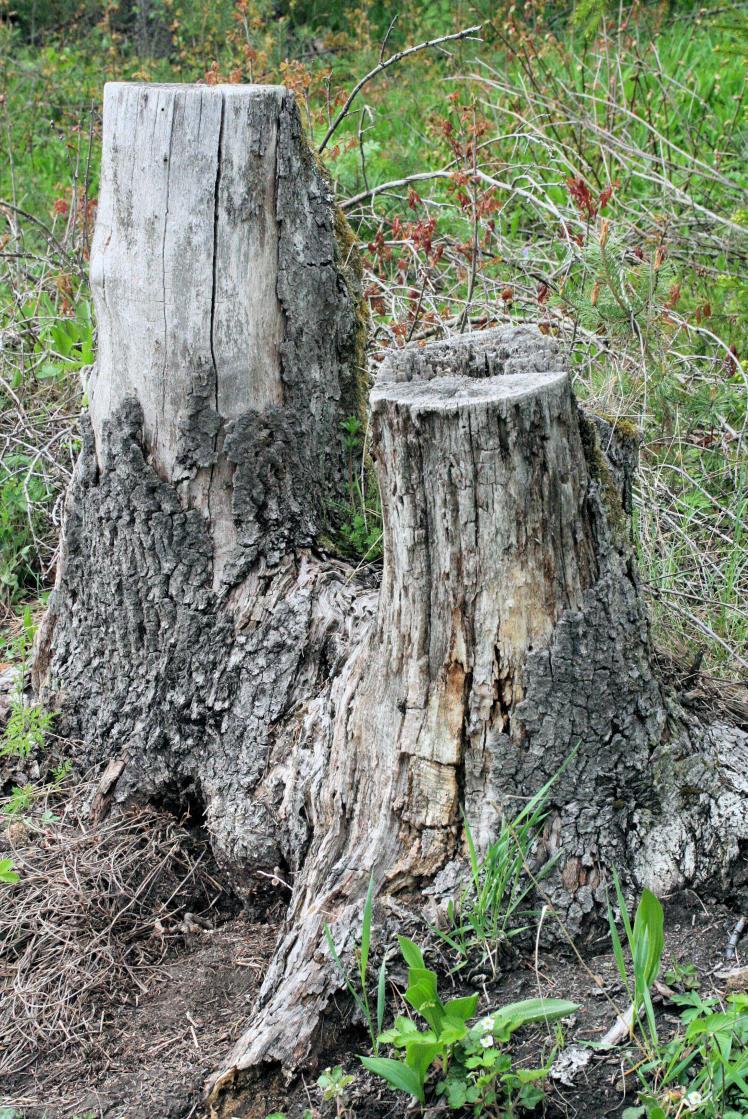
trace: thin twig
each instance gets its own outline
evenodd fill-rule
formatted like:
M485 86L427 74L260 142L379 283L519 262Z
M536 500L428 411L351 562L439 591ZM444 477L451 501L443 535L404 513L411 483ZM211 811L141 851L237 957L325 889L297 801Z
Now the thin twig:
M348 114L351 106L357 95L366 84L386 69L402 60L415 54L431 48L438 47L447 42L452 42L471 38L475 40L483 25L476 25L467 29L420 43L397 52L385 60L381 61L356 84L347 98L343 106L326 133L318 148L318 153L322 153L339 126ZM385 39L389 36L390 26Z

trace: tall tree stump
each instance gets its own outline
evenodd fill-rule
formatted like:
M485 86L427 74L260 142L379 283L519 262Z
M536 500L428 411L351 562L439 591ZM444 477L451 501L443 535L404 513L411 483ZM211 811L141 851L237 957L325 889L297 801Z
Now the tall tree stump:
M733 728L690 725L652 671L647 623L637 581L628 523L636 445L626 433L579 410L556 343L531 328L490 331L396 352L383 366L370 396L373 442L382 500L385 547L380 589L316 547L345 479L340 423L361 407L362 315L352 240L336 216L328 186L303 142L293 101L281 88L107 86L101 199L92 262L99 326L99 356L81 457L70 493L58 582L38 645L35 680L88 761L119 758L118 799L154 798L203 812L214 851L247 896L278 866L294 880L288 917L249 1029L215 1077L214 1100L245 1070L271 1061L293 1066L305 1057L338 978L323 942L327 921L343 953L351 943L370 874L383 895L448 894L465 854L464 818L484 850L508 814L556 773L540 855L557 858L548 890L572 931L602 902L605 873L614 864L633 881L664 892L688 884L739 887L748 828L748 738Z
M273 726L287 706L301 701L325 658L335 658L335 636L350 626L352 590L332 565L318 566L308 551L343 493L347 466L340 423L365 407L363 356L366 326L352 236L334 207L329 186L304 140L293 96L280 87L114 84L106 85L100 200L90 266L99 340L81 457L69 498L58 584L40 639L36 661L37 684L62 713L61 725L85 742L87 759L119 753L128 759L117 791L204 807L217 852L228 865L270 869L283 862L271 813L248 798L264 769Z

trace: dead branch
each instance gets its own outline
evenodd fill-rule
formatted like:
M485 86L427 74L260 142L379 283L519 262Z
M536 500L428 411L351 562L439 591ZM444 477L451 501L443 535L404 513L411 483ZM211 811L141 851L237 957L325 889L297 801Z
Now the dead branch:
M475 39L483 26L479 24L452 34L425 41L397 52L385 60L381 61L357 83L348 96L342 108L328 129L318 148L318 153L322 153L339 126L348 114L353 102L363 87L370 81L386 69L406 58L430 48L438 47L447 42L453 42L470 38Z

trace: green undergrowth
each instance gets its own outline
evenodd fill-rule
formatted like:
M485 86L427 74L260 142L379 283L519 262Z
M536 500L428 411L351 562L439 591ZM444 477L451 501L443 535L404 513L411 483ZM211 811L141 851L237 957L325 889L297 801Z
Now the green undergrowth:
M379 926L373 873L370 879L356 943L351 948L349 928L342 944L336 946L333 930L325 926L326 949L368 1033L371 1048L357 1058L367 1073L386 1084L416 1114L431 1114L434 1109L478 1119L503 1119L537 1113L549 1096L554 1060L571 1051L609 1056L614 1043L625 1083L622 1119L740 1119L748 1096L748 997L743 993L704 994L698 969L677 959L666 966L665 915L661 902L648 890L641 891L634 914L615 871L608 892L609 953L620 982L605 989L612 1016L627 1027L617 1041L587 1037L583 1008L574 1001L543 995L543 965L534 946L539 996L496 1005L486 990L472 989L469 977L456 986L453 971L445 979L444 941L431 935L423 947L393 928L391 920ZM323 1070L317 1081L321 1103L336 1103L336 1115L355 1117L369 1092L352 1057L343 1064ZM509 916L504 929L515 930L519 915L511 909L516 883L506 881L489 850L478 856L470 846L481 880L491 885L492 907ZM474 964L485 964L485 945L494 935L486 928L466 949ZM521 872L528 897L539 881L526 869ZM456 958L462 957L464 947L446 942ZM596 941L595 967L600 969L601 941ZM547 920L564 924L548 906ZM520 820L507 822L507 829L516 832ZM515 1035L525 1040L519 1057ZM442 993L443 983L450 985L450 995ZM587 967L589 980L600 981ZM528 1052L527 1034L534 1038Z
M748 179L744 157L748 112L745 94L748 24L742 7L645 4L623 9L594 0L570 10L555 6L403 1L397 19L385 4L293 3L158 0L146 8L50 2L18 5L0 20L0 114L5 157L0 165L0 608L13 610L46 589L52 578L61 504L77 449L76 418L95 345L87 272L98 185L101 89L105 79L283 82L295 91L310 140L319 145L356 80L403 47L481 23L480 37L422 51L387 68L364 86L322 156L363 261L360 279L371 320L369 355L375 368L388 349L466 329L530 321L558 338L571 366L578 394L599 411L633 426L641 435L641 464L635 497L636 546L659 642L687 662L703 651L705 672L735 678L748 662L746 510ZM353 413L342 435L350 465L344 500L330 511L327 544L354 562L373 560L381 551L379 500L369 463L364 417Z

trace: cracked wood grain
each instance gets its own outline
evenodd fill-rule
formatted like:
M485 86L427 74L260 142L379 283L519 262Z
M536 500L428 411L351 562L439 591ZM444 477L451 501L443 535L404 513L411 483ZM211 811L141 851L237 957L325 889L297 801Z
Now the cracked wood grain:
M515 328L464 336L423 348L408 347L385 362L371 393L373 446L382 497L386 553L376 616L332 687L330 706L315 711L313 726L321 758L308 794L310 841L297 874L288 919L249 1026L211 1085L218 1114L231 1114L234 1086L264 1064L296 1065L306 1057L338 974L324 946L324 923L330 926L340 954L351 951L371 874L381 895L395 893L423 902L423 884L430 883L431 900L458 896L467 875L463 813L482 852L526 799L565 765L550 794L546 826L534 858L556 858L556 872L544 883L548 898L573 933L605 905L605 875L613 865L662 893L692 883L736 884L741 879L741 847L748 840L747 781L748 736L729 727L698 728L684 721L651 671L648 623L638 588L626 511L634 456L628 441L603 421L586 418L578 408L557 346L533 329ZM682 799L694 767L699 796L689 804Z

